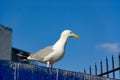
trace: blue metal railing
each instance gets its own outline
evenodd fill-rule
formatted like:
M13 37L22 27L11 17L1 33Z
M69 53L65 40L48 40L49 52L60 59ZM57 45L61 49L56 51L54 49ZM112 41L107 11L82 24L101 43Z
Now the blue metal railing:
M84 74L77 72L68 71L59 69L52 68L54 69L44 67L38 66L27 64L17 63L5 60L0 60L0 80L112 80L114 79L105 78L97 76L95 76Z

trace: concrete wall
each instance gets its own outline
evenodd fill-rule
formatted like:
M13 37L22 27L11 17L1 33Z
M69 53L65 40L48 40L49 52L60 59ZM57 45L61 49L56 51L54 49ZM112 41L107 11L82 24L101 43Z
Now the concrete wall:
M19 63L15 63L10 61L4 60L0 60L0 80L115 80L113 79L105 78L97 76L95 76L84 74L77 72L68 71L59 69L56 69L52 68L54 69L38 66L32 65Z
M0 59L11 60L11 55L12 41L12 30L11 29L6 27L2 25L0 25Z

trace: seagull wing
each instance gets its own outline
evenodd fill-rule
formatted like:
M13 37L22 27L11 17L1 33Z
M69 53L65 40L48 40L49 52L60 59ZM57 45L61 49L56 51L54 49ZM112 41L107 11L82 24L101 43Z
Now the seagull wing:
M41 61L41 63L43 59L51 53L54 52L53 47L54 46L49 46L45 48L44 48L39 51L35 53L30 55L31 58L37 60Z

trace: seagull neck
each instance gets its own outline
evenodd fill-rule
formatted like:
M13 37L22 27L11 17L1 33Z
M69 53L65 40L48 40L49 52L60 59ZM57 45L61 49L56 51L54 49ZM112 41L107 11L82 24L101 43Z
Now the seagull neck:
M54 49L55 47L64 48L65 47L67 39L69 38L65 36L61 36L58 41L54 44Z

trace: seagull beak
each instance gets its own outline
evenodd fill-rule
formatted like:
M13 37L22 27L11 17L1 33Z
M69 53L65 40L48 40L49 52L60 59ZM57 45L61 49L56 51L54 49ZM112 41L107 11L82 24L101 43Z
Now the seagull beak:
M78 35L73 33L72 36L75 38L79 38L79 36Z

